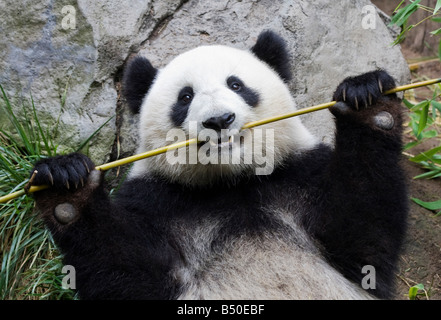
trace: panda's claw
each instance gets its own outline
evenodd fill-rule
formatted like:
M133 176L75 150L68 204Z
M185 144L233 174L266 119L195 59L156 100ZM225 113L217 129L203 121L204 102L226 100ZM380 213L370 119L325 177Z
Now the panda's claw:
M359 111L375 105L379 99L383 99L383 92L395 87L395 83L393 79L386 71L380 70L366 73L358 76L346 78L337 88L333 96L333 100L346 102L354 111Z
M52 175L50 171L48 173L48 178L50 182L51 186L54 186L54 180Z
M358 112L359 109L359 106L357 97L356 96L354 97L355 101L355 108Z
M40 160L35 166L33 170L38 170L39 173L34 180L32 184L35 185L50 185L59 188L70 190L74 189L75 190L85 185L88 177L94 167L93 162L87 157L77 153L45 159Z
M84 159L82 159L82 161L84 165L85 169L86 167L87 173L91 173L89 172L91 171L88 165Z

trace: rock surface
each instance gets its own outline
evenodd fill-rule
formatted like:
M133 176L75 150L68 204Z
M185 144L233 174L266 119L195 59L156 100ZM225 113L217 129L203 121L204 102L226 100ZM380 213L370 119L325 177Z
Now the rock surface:
M59 121L58 131L52 133L61 150L74 150L104 123L112 118L90 142L87 150L95 162L99 164L117 156L132 154L137 142L136 118L126 110L124 102L120 100L118 87L125 62L135 54L145 55L157 67L163 66L175 56L198 45L207 44L224 44L246 49L251 47L262 30L273 29L287 40L292 55L294 79L289 86L300 108L330 101L334 89L344 78L381 67L389 71L399 84L406 84L410 78L408 69L399 47L392 47L393 36L368 0L331 2L326 0L310 1L229 0L209 1L196 0L136 1L129 2L110 0L105 2L78 0L63 1L43 0L37 3L3 0L0 4L0 83L10 95L27 98L31 93L42 122L52 128ZM324 110L303 117L306 124L327 142L332 142L333 123L329 112ZM65 7L73 5L75 29L65 28L72 25ZM2 116L0 125L4 125L6 120Z

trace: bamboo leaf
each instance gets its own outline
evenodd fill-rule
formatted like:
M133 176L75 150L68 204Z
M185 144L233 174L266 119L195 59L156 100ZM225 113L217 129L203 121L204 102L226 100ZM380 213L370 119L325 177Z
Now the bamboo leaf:
M441 61L441 41L439 42L438 51L438 57Z
M410 300L415 300L418 292L418 289L414 286L410 288L409 291L408 295Z
M406 107L410 109L414 107L416 105L412 103L411 102L404 98L403 98L402 102L406 105Z
M93 134L88 137L80 146L76 151L77 152L81 151L95 135L97 135L105 125L107 125L108 122L114 118L114 116L112 116L101 125L97 130L93 132Z
M430 103L431 102L427 101L426 102L422 107L422 112L420 116L420 120L418 126L418 131L417 135L420 135L422 131L426 128L428 116L429 107Z
M438 29L430 32L430 34L434 35L438 35L441 34L441 28Z
M411 300L415 300L419 290L424 290L424 285L422 284L418 284L414 286L412 286L409 290L409 299Z
M411 161L414 162L419 162L423 161L430 160L433 158L436 153L441 152L441 146L439 146L434 148L423 152L416 156L411 158Z
M441 209L441 199L436 201L428 202L423 201L416 198L411 198L414 202L428 210L432 210L432 211Z
M418 5L421 0L417 0L398 10L396 14L391 18L391 21L389 25L396 25L400 27L404 25L407 21L410 15L418 9Z
M441 112L441 103L434 100L431 101L432 106L440 112Z
M420 143L420 141L413 141L408 143L402 148L405 150L411 149L412 148Z
M437 2L434 9L433 14L434 15L436 14L441 7L441 0L437 0Z
M437 171L433 171L433 170L416 176L412 179L433 179L438 176Z
M422 110L426 105L430 104L430 100L425 100L423 101L422 101L415 105L414 104L412 108L411 106L411 111L420 111L420 109Z

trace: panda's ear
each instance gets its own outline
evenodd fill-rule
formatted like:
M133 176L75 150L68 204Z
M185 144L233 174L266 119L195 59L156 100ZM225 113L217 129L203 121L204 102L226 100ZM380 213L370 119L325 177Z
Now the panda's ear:
M279 75L286 82L292 79L292 75L290 65L290 57L287 49L285 40L281 37L272 31L268 30L264 31L259 35L255 45L250 50L261 60L265 62L273 68Z
M158 70L152 66L150 62L145 57L138 56L130 60L124 71L123 80L123 94L130 108L133 113L138 113L142 104L144 98L151 86L157 74Z

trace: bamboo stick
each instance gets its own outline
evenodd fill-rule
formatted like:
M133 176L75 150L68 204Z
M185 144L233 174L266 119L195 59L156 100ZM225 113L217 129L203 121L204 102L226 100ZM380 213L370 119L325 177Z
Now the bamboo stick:
M156 149L122 159L121 159L95 167L95 169L105 171L119 166L137 161L143 159L155 156L173 150L191 145L197 143L197 139L196 138L176 143ZM309 113L325 109L330 107L336 104L336 100L331 102L325 103L302 109L289 113L247 123L241 129L248 129L270 123ZM441 82L441 78L436 78L411 84L403 85L387 91L384 94L386 95L420 87L435 84ZM0 198L0 203L3 203L27 193L32 193L49 188L49 186L44 185L42 186L32 186L25 191L25 189L11 193Z

